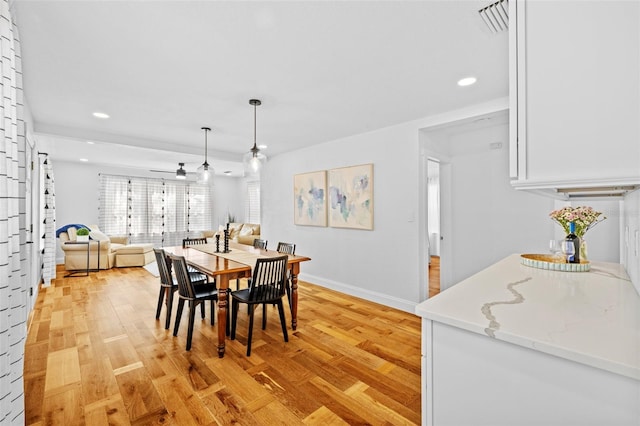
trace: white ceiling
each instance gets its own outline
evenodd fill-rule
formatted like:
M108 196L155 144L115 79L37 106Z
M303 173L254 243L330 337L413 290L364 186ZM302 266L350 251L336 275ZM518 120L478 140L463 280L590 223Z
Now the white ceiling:
M116 164L132 167L175 170L179 161L184 161L190 171L204 160L204 125L213 129L209 136L209 160L218 172L240 169L237 163L253 143L253 107L247 102L254 97L264 102L257 110L257 143L269 146L264 152L269 156L502 97L508 96L507 32L492 35L476 12L492 1L467 0L393 1L100 1L15 0L12 5L21 40L25 97L33 115L36 132L54 160L77 161L81 156L96 164ZM456 81L471 74L479 80L471 87L457 87ZM91 116L97 110L112 116L106 120Z

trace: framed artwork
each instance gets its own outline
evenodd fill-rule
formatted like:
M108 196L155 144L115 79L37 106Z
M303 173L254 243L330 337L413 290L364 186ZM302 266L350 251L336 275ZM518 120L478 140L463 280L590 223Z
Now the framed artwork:
M335 227L373 230L373 163L355 166L333 169L328 171L329 221L329 226Z
M294 175L294 224L298 225L321 226L327 226L327 201L326 178L326 171L319 171L301 174Z

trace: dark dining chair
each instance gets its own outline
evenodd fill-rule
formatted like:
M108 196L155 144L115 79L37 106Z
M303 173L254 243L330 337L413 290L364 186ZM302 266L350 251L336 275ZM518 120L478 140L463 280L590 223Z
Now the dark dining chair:
M291 243L279 242L277 248L277 252L286 254L295 255L295 251L296 245ZM290 271L288 271L287 275L286 291L288 303L289 301L290 310L292 309L291 294L291 280Z
M182 241L182 247L185 248L189 246L196 245L207 244L207 239L204 237L199 237L195 238L184 238Z
M288 336L282 299L285 293L288 256L280 256L271 258L259 258L254 268L252 277L249 281L249 288L231 292L232 304L232 317L231 340L235 339L237 320L240 303L248 304L249 310L249 327L247 341L247 356L251 355L251 346L253 330L254 314L256 308L261 304L263 308L262 317L262 330L266 328L267 312L266 305L277 304L283 334L285 342L288 342Z
M255 248L267 250L267 245L268 241L267 240L259 239L254 239L253 243L253 247Z
M169 329L173 303L174 292L178 289L178 285L171 271L171 265L167 260L167 253L162 249L153 248L160 277L160 289L157 306L156 315L156 320L159 320L162 308L163 302L166 299L167 310L165 324L165 329ZM197 285L205 285L208 281L206 275L199 272L190 272L190 279ZM202 309L202 315L204 319L204 309Z
M182 247L185 248L196 245L200 245L207 244L207 238L205 237L187 237L189 238L184 238L182 241ZM190 265L188 265L188 270L192 273L196 272L199 273L204 273Z
M295 244L283 242L279 242L277 248L277 252L282 253L288 254L295 255L295 250L296 246Z
M215 325L215 304L218 299L218 292L214 285L204 285L196 286L190 277L185 258L181 256L170 255L171 260L178 285L178 294L179 298L177 311L173 335L177 336L185 301L188 301L189 316L189 320L187 336L186 350L189 351L191 347L192 338L195 321L195 312L198 305L203 305L208 300L211 306L211 325Z

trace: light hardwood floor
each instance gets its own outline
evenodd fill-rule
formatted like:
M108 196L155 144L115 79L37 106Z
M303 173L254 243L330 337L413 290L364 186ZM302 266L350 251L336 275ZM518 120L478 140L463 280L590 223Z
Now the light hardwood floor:
M440 290L440 256L431 256L429 267L429 297L439 294Z
M185 312L177 338L164 328L164 310L159 322L154 319L160 280L141 268L116 268L82 277L56 279L50 288L41 289L33 313L26 346L24 371L27 425L116 425L141 424L192 425L350 424L395 425L420 423L420 318L413 315L306 283L300 282L298 330L289 330L290 342L284 343L276 309L269 307L266 331L260 329L261 312L257 310L251 357L246 357L247 315L239 314L237 341L227 341L225 358L219 359L216 352L217 332L210 324L207 304L207 320L196 319L192 351L185 352L187 319ZM64 275L64 270L58 270L58 278Z

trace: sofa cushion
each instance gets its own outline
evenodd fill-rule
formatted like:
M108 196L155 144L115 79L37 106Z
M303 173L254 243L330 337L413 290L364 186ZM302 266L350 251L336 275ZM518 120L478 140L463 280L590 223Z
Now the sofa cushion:
M108 236L101 232L96 230L91 230L93 231L90 231L89 235L92 240L105 241L110 241L110 239Z
M245 231L245 229L252 231L243 235L260 235L260 225L258 224L245 223L243 226L242 231Z
M243 225L238 234L238 238L240 236L248 236L253 234L253 231L251 227L246 225Z
M230 223L229 226L229 238L232 239L236 239L238 236L243 225L242 223Z
M112 251L115 251L117 255L140 254L150 252L153 248L153 244L149 243L135 243L137 244L124 245L115 249L112 248Z

